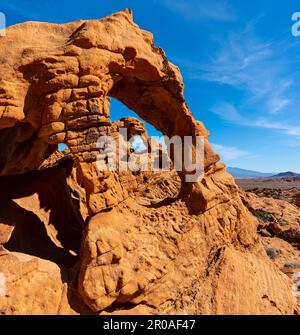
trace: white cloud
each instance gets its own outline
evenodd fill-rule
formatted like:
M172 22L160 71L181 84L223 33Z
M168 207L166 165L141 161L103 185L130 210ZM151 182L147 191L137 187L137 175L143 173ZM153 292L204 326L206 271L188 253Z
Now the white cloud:
M212 145L215 151L220 154L223 160L225 161L229 161L237 159L243 156L248 156L250 153L246 151L238 149L239 148L226 146L219 144L215 144L213 143Z
M270 98L267 104L269 110L271 114L276 114L289 105L291 101L288 99L282 98L278 96L274 96L273 98Z
M131 140L131 147L136 153L140 152L144 152L142 151L147 150L147 147L143 139L140 135L135 135Z
M243 126L277 130L285 135L300 137L300 122L299 115L295 109L297 98L294 85L294 72L284 51L293 46L286 39L276 40L275 37L271 44L255 36L253 29L254 25L251 21L243 31L226 34L225 38L217 40L218 50L213 58L205 65L188 64L189 68L193 70L191 75L194 79L214 82L223 85L229 85L241 91L243 95L241 101L236 105L226 102L221 102L212 107L211 111L227 122Z
M182 0L163 0L164 4L171 10L176 12L180 14L184 17L189 20L197 21L212 20L210 21L226 22L235 21L236 17L233 12L232 8L230 8L227 2L223 0L188 0L190 1Z
M243 124L245 121L241 115L239 113L235 107L231 104L226 102L222 102L217 104L211 108L211 111L215 114L222 118L223 120L228 121L235 124Z
M293 125L283 122L273 121L267 118L262 117L256 118L246 118L241 115L235 107L231 104L226 102L221 103L217 104L210 110L224 120L233 124L251 127L270 129L278 130L282 132L287 135L293 136L300 137L300 125L295 124Z
M265 41L257 37L253 31L253 26L250 22L245 29L239 32L231 32L217 40L217 51L207 65L195 65L190 77L194 79L209 81L221 84L226 84L245 91L247 95L246 104L260 103L264 111L270 114L277 114L287 108L291 102L289 91L293 84L293 80L289 74L287 57L277 55L282 55L282 43Z

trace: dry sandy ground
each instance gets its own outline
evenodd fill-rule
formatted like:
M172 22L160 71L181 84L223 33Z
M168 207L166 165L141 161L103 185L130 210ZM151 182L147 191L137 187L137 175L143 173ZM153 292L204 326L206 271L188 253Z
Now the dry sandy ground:
M264 188L273 189L287 189L298 188L300 192L300 179L236 179L237 184L242 188L247 191L250 189L258 188L260 189Z

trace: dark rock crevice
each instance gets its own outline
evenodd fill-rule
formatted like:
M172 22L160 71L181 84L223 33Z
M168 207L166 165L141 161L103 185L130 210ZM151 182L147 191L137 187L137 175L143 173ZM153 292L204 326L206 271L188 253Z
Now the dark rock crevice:
M11 251L16 251L39 257L43 259L51 260L61 266L69 267L73 265L77 262L81 244L82 234L85 224L78 207L78 201L72 197L72 194L66 180L71 171L73 162L69 160L63 161L57 166L40 171L36 171L15 176L4 176L0 177L0 221L7 224L16 225L11 237L4 247ZM33 205L33 210L27 210L27 204ZM36 214L34 203L39 202Z

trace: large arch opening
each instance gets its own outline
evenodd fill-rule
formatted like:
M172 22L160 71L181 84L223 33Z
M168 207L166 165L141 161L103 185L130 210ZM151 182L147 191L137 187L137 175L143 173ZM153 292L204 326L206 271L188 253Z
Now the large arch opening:
M162 134L170 138L177 136L183 140L184 136L189 136L193 138L192 155L195 156L194 140L198 134L197 123L194 119L185 102L183 95L183 89L173 77L174 76L173 69L169 68L169 76L168 80L160 81L151 81L141 80L134 77L124 75L123 79L116 82L108 94L122 103L129 109L134 111L141 119L149 124ZM185 176L187 172L185 168L183 153L181 158L182 164L182 171L177 171L182 181L182 193L190 192L192 186L185 183ZM169 154L173 163L175 158L174 147L171 147ZM149 71L151 71L151 66L149 66Z
M142 118L141 116L113 97L110 97L110 117L113 123L112 128L116 129L114 125L117 124L127 128L127 133L129 142L128 145L130 149L128 160L134 157L139 162L147 160L149 169L143 169L144 165L141 164L141 170L131 171L128 173L120 173L120 179L122 184L126 187L129 192L141 205L150 206L162 206L177 200L181 189L181 181L177 172L175 171L164 141L164 134ZM128 178L135 178L134 182L128 182ZM133 189L132 185L137 185Z
M177 170L182 182L180 194L184 197L190 212L197 213L205 211L208 202L203 192L203 187L201 181L205 173L211 170L215 169L216 164L219 160L219 156L214 153L211 146L208 141L209 134L202 123L195 120L185 101L183 93L184 87L178 69L168 61L161 49L152 46L153 55L159 56L162 63L161 68L156 68L150 59L135 59L135 53L128 54L125 49L125 66L120 66L115 63L109 65L112 78L115 78L112 87L107 94L125 105L129 109L134 111L145 121L151 125L157 130L169 138L179 137L183 144L185 136L191 139L189 146L183 148L181 156L181 168ZM170 157L174 164L176 158L174 145L170 151ZM202 146L201 152L197 151L197 141L201 136ZM187 164L183 153L188 151L187 155L191 158L190 164ZM200 164L198 164L199 152L200 154Z

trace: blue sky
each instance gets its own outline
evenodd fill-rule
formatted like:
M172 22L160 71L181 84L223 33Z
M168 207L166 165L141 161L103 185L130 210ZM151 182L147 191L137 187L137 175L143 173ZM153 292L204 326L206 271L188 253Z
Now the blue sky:
M8 25L30 20L62 23L80 19L97 19L127 7L133 9L135 21L144 29L151 31L154 35L156 44L162 47L171 61L180 67L185 81L185 94L187 102L196 118L204 122L211 133L210 141L228 165L268 172L273 172L291 170L300 172L300 111L299 107L300 85L300 37L296 38L290 32L294 23L291 19L293 13L300 11L300 2L296 0L136 0L87 0L83 1L69 0L52 1L34 0L11 0L0 3L0 11L5 13ZM130 112L118 102L112 101L112 118L116 119ZM155 130L149 126L150 134L157 134Z

